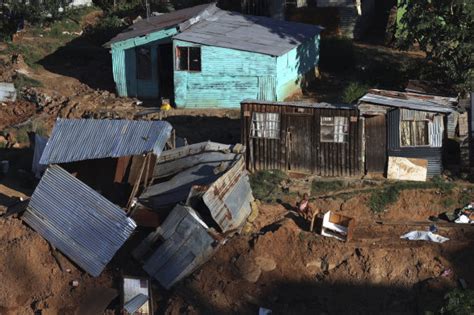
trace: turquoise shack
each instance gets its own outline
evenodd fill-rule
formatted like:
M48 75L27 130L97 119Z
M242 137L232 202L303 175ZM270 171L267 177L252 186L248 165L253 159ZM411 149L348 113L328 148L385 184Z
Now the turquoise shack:
M315 78L319 57L320 27L316 26L277 20L265 17L244 15L239 13L222 10L213 3L193 7L140 20L105 44L111 49L113 68L113 75L118 95L148 99L169 99L177 108L209 108L216 107L225 108L240 107L240 102L245 99L253 99L269 101L283 101L300 94L306 83Z

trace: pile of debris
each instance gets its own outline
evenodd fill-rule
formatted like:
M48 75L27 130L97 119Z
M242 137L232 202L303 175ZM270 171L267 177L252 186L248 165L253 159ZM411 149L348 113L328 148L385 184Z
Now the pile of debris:
M234 234L242 229L251 211L252 194L243 156L245 149L242 145L227 145L209 142L201 143L175 148L172 135L172 125L163 121L101 120L87 119L73 120L58 118L50 139L44 139L45 144L35 148L35 161L33 167L41 178L22 217L25 222L56 248L93 277L97 277L134 232L142 226L155 226L156 231L148 235L133 252L133 256L143 264L143 269L167 289L201 266ZM124 302L123 308L132 313L138 309L151 307L150 291L128 295ZM143 220L145 213L158 220Z

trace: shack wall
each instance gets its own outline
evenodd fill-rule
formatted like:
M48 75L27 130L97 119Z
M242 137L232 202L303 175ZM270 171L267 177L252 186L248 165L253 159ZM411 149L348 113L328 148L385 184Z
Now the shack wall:
M313 80L316 78L315 71L319 61L319 47L320 37L318 33L314 38L295 48L283 55L277 58L277 101L283 101L294 95L301 94L305 83Z
M207 108L214 107L238 107L241 100L248 98L266 100L274 100L276 96L276 58L268 55L210 46L200 45L174 39L173 44L174 64L174 81L175 103L177 107L203 107ZM201 71L184 71L176 70L176 49L178 47L201 47Z
M145 36L132 38L127 40L111 44L112 64L114 81L116 85L117 94L121 96L151 98L157 98L159 95L159 84L158 77L159 61L158 44L171 43L171 37L177 33L176 28L171 28L149 34ZM140 46L149 46L151 49L151 56L152 78L149 80L141 80L137 79L136 57L135 48Z
M246 148L246 160L247 168L251 171L278 169L285 172L290 170L290 164L296 167L298 172L310 173L322 176L354 176L359 175L363 172L362 155L362 122L359 118L358 109L340 109L303 107L269 104L241 103L241 138ZM279 139L255 138L251 137L251 128L252 116L253 112L274 113L280 113L280 128ZM327 142L321 142L320 116L329 117L343 116L349 119L348 141L343 143ZM298 125L298 132L293 132L291 142L299 144L296 146L290 144L288 139L292 121L302 120L306 122ZM298 157L297 161L291 161L291 156Z
M439 147L422 146L416 147L400 147L400 110L398 109L387 112L387 150L388 156L392 156L410 158L419 158L428 160L428 165L427 174L429 178L441 174L443 169L442 162L443 148Z

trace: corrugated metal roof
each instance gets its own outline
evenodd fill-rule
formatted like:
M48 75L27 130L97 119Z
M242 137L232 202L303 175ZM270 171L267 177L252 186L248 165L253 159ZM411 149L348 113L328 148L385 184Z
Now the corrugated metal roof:
M125 212L63 169L56 164L48 168L34 192L23 218L25 222L63 253L91 275L98 276L117 251L130 236L136 227L135 222L126 216Z
M319 103L315 103L303 101L287 102L283 102L267 101L247 99L243 101L242 100L241 104L254 104L282 106L286 106L299 107L310 108L333 109L346 109L350 110L357 109L356 105L348 104L332 104L323 102Z
M199 216L192 208L180 205L177 205L171 212L161 226L155 232L150 234L136 249L133 253L135 258L140 259L154 247L153 243L160 238L163 242L151 255L145 262L143 267L146 272L157 280L164 287L168 289L176 283L190 274L208 260L216 250L218 246L213 246L215 241L207 231L208 227L203 223Z
M211 15L216 9L215 3L204 4L156 16L141 20L135 23L125 30L113 38L103 46L109 47L111 44L133 38L142 36L168 28L175 26L183 29L198 21L201 15L206 16ZM193 21L187 21L193 18ZM179 24L184 23L183 26Z
M250 186L248 174L246 170L244 158L241 154L238 161L223 175L216 180L203 195L203 201L209 209L213 218L222 230L224 232L238 229L244 224L246 219L251 214L251 202L254 200Z
M50 138L41 157L40 164L64 163L84 160L135 155L143 154L149 152L153 152L157 155L160 155L172 131L172 127L168 122L160 121L105 120L84 119L78 120L58 119L53 130Z
M133 314L145 304L148 300L148 296L144 294L140 293L134 297L124 305L124 309L130 314Z
M211 46L222 47L276 56L282 55L306 41L311 39L321 32L322 28L318 26L306 24L278 20L266 17L245 15L235 12L226 11L218 9L214 14L193 25L181 33L174 36L174 39Z
M372 89L359 100L359 103L363 102L386 106L404 108L433 112L450 113L455 111L455 106L457 103L457 99L448 97L435 96L423 94L393 91L381 90Z
M0 101L15 101L17 96L17 93L15 87L13 83L0 83Z

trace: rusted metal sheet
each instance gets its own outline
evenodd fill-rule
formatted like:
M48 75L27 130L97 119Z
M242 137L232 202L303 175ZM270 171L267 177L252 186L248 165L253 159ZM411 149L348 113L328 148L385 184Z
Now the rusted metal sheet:
M254 201L243 157L241 157L227 172L216 180L203 195L203 200L210 211L213 218L217 223L223 232L239 229L245 222L246 218L250 215L251 209L251 202Z
M241 103L241 137L246 147L246 167L251 171L278 169L284 171L295 171L316 174L322 176L352 176L359 175L363 169L362 164L362 122L359 118L358 110L353 105L335 105L324 103L318 103L314 104L301 102L267 102L248 100ZM278 138L261 137L253 131L254 125L253 113L277 113L280 117L280 128ZM321 120L328 122L326 127L321 128Z

